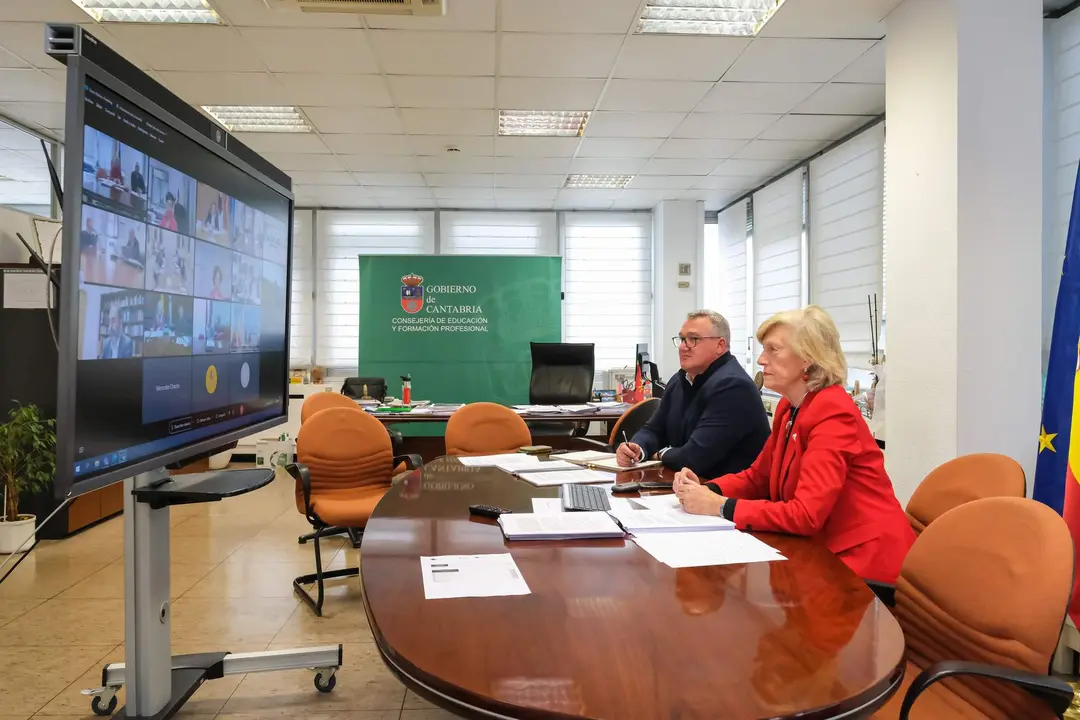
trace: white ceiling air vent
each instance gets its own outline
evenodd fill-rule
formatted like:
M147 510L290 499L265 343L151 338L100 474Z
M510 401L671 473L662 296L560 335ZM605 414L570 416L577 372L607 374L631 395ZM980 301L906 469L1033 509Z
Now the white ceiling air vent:
M318 13L337 13L418 16L440 16L446 14L446 0L263 0L271 10L298 8L303 12Z

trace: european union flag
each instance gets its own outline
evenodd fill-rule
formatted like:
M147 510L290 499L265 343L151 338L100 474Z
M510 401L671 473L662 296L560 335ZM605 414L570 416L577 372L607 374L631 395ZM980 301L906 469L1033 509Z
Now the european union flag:
M1068 524L1076 546L1080 547L1080 489L1077 479L1080 475L1080 447L1073 433L1080 433L1079 406L1075 403L1078 380L1078 344L1080 340L1080 168L1076 179L1064 260L1056 306L1039 439L1039 449L1033 493L1035 499L1055 509ZM1075 584L1069 611L1075 622L1080 620L1080 597ZM1072 447L1077 447L1078 457L1076 462L1069 461Z

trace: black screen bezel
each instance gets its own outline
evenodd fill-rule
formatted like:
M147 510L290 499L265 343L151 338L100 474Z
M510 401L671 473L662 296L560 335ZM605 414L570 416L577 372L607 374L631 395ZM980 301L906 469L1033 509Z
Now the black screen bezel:
M295 202L291 189L277 182L127 84L122 80L83 56L73 55L67 58L65 149L63 221L63 265L59 306L60 328L59 369L57 403L57 456L54 489L57 499L73 498L123 480L134 475L211 452L239 439L285 423L288 416L289 394L288 363L281 377L282 409L278 416L208 438L201 439L153 456L76 479L74 471L76 445L75 441L79 272L78 232L82 225L82 178L81 173L84 139L84 107L86 78L92 79L179 133L279 194L288 201L286 257L286 294L291 286L294 206ZM285 313L285 352L287 356L291 341L291 303L287 297Z

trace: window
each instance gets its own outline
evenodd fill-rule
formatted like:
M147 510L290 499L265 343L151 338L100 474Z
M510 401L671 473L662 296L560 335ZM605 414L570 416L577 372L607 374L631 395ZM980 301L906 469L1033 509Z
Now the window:
M595 342L596 371L600 378L606 370L633 366L637 343L649 343L652 336L652 213L598 213L568 212L563 215L564 256L564 337L567 342Z
M554 212L484 212L446 211L440 213L440 253L445 254L488 255L527 255L550 256L558 255L558 241L556 229L556 216Z
M22 211L51 218L52 191L48 166L38 138L20 129L0 121L0 205L13 207Z
M311 365L313 344L313 261L312 230L313 214L311 210L294 210L294 231L292 254L292 275L290 289L290 350L289 359L290 367L305 367Z
M703 260L702 287L703 307L722 313L724 285L725 266L721 251L718 223L706 220L704 227L703 242Z
M717 310L728 320L731 331L731 352L746 369L752 366L752 344L750 337L753 331L749 324L748 311L747 275L748 223L747 202L738 202L719 215L717 224L721 258L721 264L723 268L721 298Z
M754 270L752 327L756 328L762 322L775 313L801 307L803 295L802 281L803 207L803 180L804 170L800 168L753 194L753 266Z
M319 211L317 215L316 284L318 302L317 323L316 364L337 371L344 370L355 371L358 363L359 317L358 256L363 255L392 254L432 254L434 250L434 213L429 211Z
M878 124L810 163L810 205L812 241L810 252L810 279L811 301L823 307L834 319L850 366L869 368L872 344L868 298L876 295L879 311L882 303L883 162L884 124Z

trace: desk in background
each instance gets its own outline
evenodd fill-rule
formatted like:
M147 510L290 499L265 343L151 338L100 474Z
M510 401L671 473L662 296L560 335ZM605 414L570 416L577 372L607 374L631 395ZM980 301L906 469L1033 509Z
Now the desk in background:
M455 459L445 457L404 478L379 503L366 527L361 564L364 605L379 652L393 673L424 698L465 717L558 718L712 718L863 717L884 704L902 680L904 641L899 624L856 575L822 546L806 539L761 533L760 537L790 559L785 561L676 570L657 562L628 539L507 543L493 521L469 518L469 504L496 504L519 512L531 509L531 497L556 497L558 488L536 488L494 468L464 467ZM510 551L532 592L528 596L425 601L419 556L500 553ZM620 473L618 480L672 478L667 470Z

